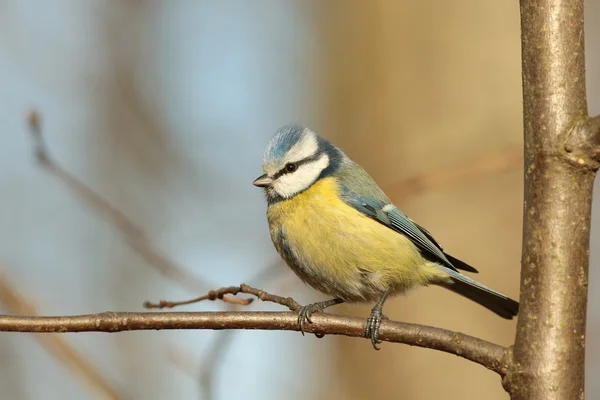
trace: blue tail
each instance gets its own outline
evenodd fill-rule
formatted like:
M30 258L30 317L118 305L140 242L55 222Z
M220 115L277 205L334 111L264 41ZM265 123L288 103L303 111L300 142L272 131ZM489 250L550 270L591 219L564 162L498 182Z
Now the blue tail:
M518 314L519 303L500 293L493 290L458 272L442 266L439 267L448 273L453 281L451 284L442 284L441 286L450 290L479 304L500 316L507 319L511 319Z

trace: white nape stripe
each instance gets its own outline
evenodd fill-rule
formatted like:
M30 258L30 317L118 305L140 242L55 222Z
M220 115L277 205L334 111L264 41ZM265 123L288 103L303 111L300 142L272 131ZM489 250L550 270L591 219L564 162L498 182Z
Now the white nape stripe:
M382 209L383 212L389 212L395 209L396 207L395 205L391 204L386 204Z
M315 155L319 149L318 145L318 141L315 133L311 131L307 128L305 128L301 140L291 147L288 151L284 157L282 164L298 162L311 157Z
M298 193L305 190L315 182L323 170L329 166L329 158L325 153L316 160L300 165L295 172L282 175L273 183L273 189L281 196L285 198L289 198Z

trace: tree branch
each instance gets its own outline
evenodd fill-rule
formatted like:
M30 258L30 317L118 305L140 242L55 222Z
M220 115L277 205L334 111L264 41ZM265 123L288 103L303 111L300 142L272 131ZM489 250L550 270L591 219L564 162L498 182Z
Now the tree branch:
M0 315L0 331L47 333L84 332L116 332L140 330L209 329L215 330L232 329L275 330L298 331L297 313L291 312L185 312L149 313L106 312L102 313L70 316L31 317ZM433 349L456 355L479 364L502 375L506 372L504 357L506 349L502 346L460 333L428 326L390 321L383 321L380 330L380 340ZM317 313L311 317L313 323L305 325L305 331L319 335L329 334L356 337L363 337L366 325L364 319L343 316L326 313Z
M234 329L299 331L298 316L296 312L190 312L156 313L104 312L104 313L70 316L56 316L44 317L0 315L0 331L47 333L84 332L117 332L139 330L208 329L217 330ZM460 333L434 327L385 320L382 324L380 331L380 339L384 341L400 343L442 351L473 361L503 376L506 372L506 348L481 339ZM305 331L321 337L326 334L356 337L363 337L366 326L365 319L322 313L317 313L311 317L313 322L305 325ZM240 293L251 294L264 301L277 303L295 311L301 307L293 298L273 295L261 290L242 284L215 290L194 300L222 300L226 294L234 295ZM162 301L157 304L145 302L147 308L168 307L191 303L194 301L175 302Z

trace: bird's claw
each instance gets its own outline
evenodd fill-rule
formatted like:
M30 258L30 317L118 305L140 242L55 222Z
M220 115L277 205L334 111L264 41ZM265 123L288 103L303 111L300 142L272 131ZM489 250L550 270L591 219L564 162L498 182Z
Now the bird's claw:
M316 308L316 304L308 304L310 305L303 306L300 308L298 318L298 324L300 328L300 330L303 336L305 334L304 329L305 323L307 322L312 324L311 316L313 312L321 310L317 306Z
M382 312L381 308L376 307L372 309L372 310L370 315L367 320L367 325L364 334L366 338L370 338L374 349L379 350L378 344L382 342L378 339L379 335L379 329L382 321L388 319Z

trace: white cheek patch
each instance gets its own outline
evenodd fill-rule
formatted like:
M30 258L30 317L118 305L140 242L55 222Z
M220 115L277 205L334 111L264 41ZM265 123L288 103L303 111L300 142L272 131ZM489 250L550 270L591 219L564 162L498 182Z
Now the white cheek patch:
M329 166L329 157L325 154L316 160L302 165L294 172L282 175L273 184L274 189L281 197L288 198L310 187L317 179L323 170Z
M282 162L282 166L283 165L290 163L298 162L302 160L307 159L315 155L319 151L318 141L315 133L307 129L305 129L304 135L300 141L290 148L290 149L286 154Z

